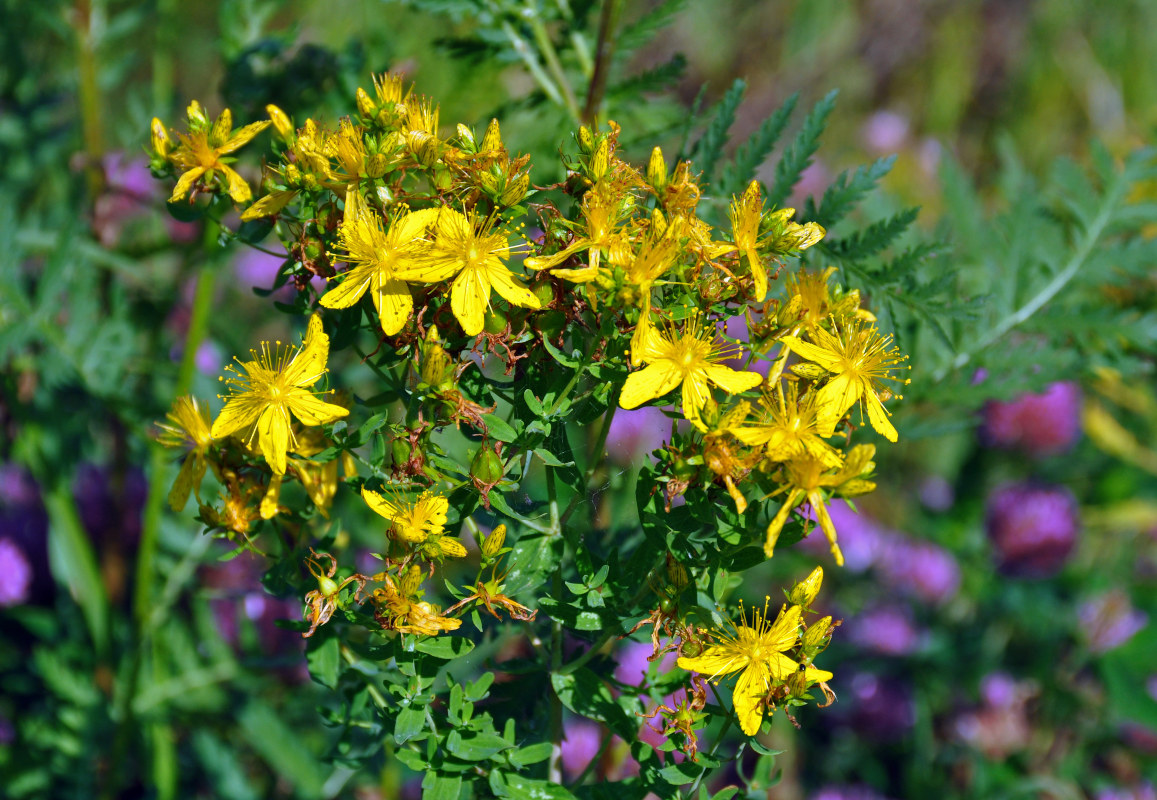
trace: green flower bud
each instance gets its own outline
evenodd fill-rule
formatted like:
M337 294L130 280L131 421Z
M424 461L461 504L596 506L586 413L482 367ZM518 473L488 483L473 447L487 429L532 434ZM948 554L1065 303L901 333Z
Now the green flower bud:
M662 153L660 147L655 147L652 152L649 161L647 169L647 181L656 191L661 192L665 190L667 183L667 167Z
M506 527L504 524L500 524L485 538L481 545L481 551L484 557L488 559L493 559L502 548L505 541Z
M479 450L472 460L470 474L476 481L484 485L491 486L497 483L504 475L504 466L501 458L494 450L484 447Z
M817 566L806 579L795 585L791 591L788 598L790 603L808 609L820 590L823 578L823 567ZM830 616L827 621L830 623Z

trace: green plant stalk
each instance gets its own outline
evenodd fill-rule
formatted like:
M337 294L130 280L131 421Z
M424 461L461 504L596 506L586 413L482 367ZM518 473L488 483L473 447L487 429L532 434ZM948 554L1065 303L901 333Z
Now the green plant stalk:
M526 18L535 38L535 42L555 83L561 92L565 106L576 123L582 119L576 98L564 72L556 50L550 36L540 15L536 12L533 4L528 0L525 5L526 9Z
M101 122L101 101L99 88L96 49L104 19L104 12L101 0L78 0L74 9L79 83L78 87L85 160L84 170L90 203L94 203L104 189L104 177L101 161L104 154L104 143Z
M582 121L588 125L595 125L606 89L611 60L614 52L619 17L622 9L622 0L605 0L601 11L597 44L596 44L594 69L590 79L585 106L582 113Z
M549 725L551 745L551 753L548 764L548 779L553 783L562 785L562 753L561 742L563 737L562 702L552 685L549 695ZM551 535L561 536L561 530L555 473L554 467L546 467L546 480L550 512L550 525ZM562 663L562 626L558 620L551 619L550 665L551 674L558 672ZM556 597L562 597L563 581L560 562L553 575L553 592Z
M708 754L709 757L714 757L726 734L730 729L734 721L734 714L727 717L716 738ZM694 797L699 786L708 770L704 769L699 775L682 796L688 800Z
M53 486L43 494L51 525L49 545L54 561L65 573L60 576L67 584L84 617L94 644L94 651L98 661L104 661L108 655L109 623L108 597L101 576L95 552L81 521L68 482L50 482L42 469L36 471L43 485Z
M513 49L523 62L531 75L551 100L561 106L564 102L559 89L543 69L537 57L530 46L518 33L508 21L502 21L502 30L510 42Z
M1125 192L1127 184L1123 176L1118 175L1093 221L1086 230L1078 248L1062 270L1055 275L1040 291L1014 312L1006 316L994 325L973 345L960 353L946 366L933 373L932 382L937 383L942 380L950 373L967 365L978 352L993 344L1014 328L1028 320L1065 287L1085 264L1108 224Z

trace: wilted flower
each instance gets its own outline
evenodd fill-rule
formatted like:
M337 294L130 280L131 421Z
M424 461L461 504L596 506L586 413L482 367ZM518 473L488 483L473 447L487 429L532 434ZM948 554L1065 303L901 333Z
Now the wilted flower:
M987 530L999 568L1005 573L1028 577L1048 577L1058 572L1070 555L1075 545L1078 526L1076 500L1066 488L1016 484L999 488L989 497L986 518Z

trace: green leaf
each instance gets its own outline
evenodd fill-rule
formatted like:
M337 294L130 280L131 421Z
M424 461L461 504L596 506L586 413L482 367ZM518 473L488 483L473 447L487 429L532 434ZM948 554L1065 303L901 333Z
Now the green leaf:
M542 742L526 746L507 754L507 756L513 765L519 768L546 760L550 757L553 747L550 742Z
M638 726L615 701L608 686L590 670L584 667L569 674L551 673L551 683L557 696L566 707L575 713L596 721L605 723L613 731L629 741L637 734Z
M806 168L811 164L812 158L819 145L819 138L826 125L826 119L834 107L837 92L833 90L816 105L806 119L800 131L792 142L786 149L776 167L774 184L769 192L769 201L772 207L779 207L784 203Z
M534 452L543 462L546 466L555 467L562 467L573 466L573 461L564 462L559 459L550 451L543 448L536 448Z
M486 426L487 434L493 439L504 442L512 442L518 438L519 432L504 420L494 414L486 414L482 418Z
M527 778L517 774L509 774L505 776L506 782L503 797L512 800L577 800L577 798L563 786L543 780Z
M484 672L477 680L465 684L464 689L465 698L472 702L478 702L486 698L489 688L493 683L495 679L495 673L491 672Z
M311 676L321 684L332 689L337 688L339 678L341 661L339 643L337 637L327 636L323 638L316 636L311 639L307 648L307 660Z
M424 730L426 725L426 716L424 708L415 708L411 706L402 708L395 721L394 736L395 742L400 745L414 738Z
M706 182L710 183L716 164L729 137L729 131L735 120L735 114L743 98L746 86L742 79L736 79L721 101L715 107L714 114L703 135L693 147L691 156L696 168L701 171Z
M479 733L464 737L460 731L454 730L448 734L446 741L446 748L452 754L464 760L471 761L480 761L488 759L496 754L512 747L507 741L497 734L487 733Z
M431 770L424 775L421 786L423 790L422 796L423 800L458 800L462 787L462 777L458 775L447 775L435 772Z
M451 660L467 654L474 648L474 643L465 637L444 635L443 636L427 637L420 640L415 644L415 648L421 652L443 660Z
M308 798L320 798L324 796L325 771L322 765L304 743L305 739L290 728L268 705L252 700L243 709L238 717L238 723L242 736L255 751L280 775L295 787L297 796Z
M542 342L545 348L552 357L561 364L571 369L576 369L581 366L581 362L577 357L577 352L571 356L566 355L552 344L547 338L543 337Z
M523 395L524 401L529 409L536 417L543 417L543 406L539 400L530 389L525 389Z
M668 782L675 785L682 785L693 782L704 770L702 767L691 761L686 761L676 764L671 764L659 770L659 774Z
M718 187L717 194L722 198L739 194L754 177L760 165L767 159L787 124L797 104L799 97L798 92L789 97L776 111L763 121L758 129L739 147L733 160L724 166Z

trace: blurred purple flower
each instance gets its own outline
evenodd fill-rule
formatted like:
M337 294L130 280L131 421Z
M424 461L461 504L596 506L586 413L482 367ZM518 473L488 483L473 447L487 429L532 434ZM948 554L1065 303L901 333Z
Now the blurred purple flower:
M870 152L880 155L894 153L903 147L907 139L910 127L909 120L902 115L888 110L882 110L874 113L864 122L861 128L861 133L866 147Z
M849 712L849 725L862 736L881 741L896 741L907 736L915 721L915 709L911 690L906 683L864 672L853 675L850 682Z
M909 655L918 649L921 636L907 610L897 605L882 605L861 612L849 625L851 641L861 647L884 655L897 656Z
M1019 682L1006 673L994 672L987 675L982 679L980 690L982 706L978 709L961 713L956 719L953 726L956 736L961 740L982 752L991 759L999 760L1028 746L1032 731L1026 710L1026 703L1036 696L1038 689L1030 682Z
M884 796L865 786L857 785L830 785L821 788L818 792L810 796L809 800L887 800Z
M22 549L13 541L7 538L0 538L0 607L9 607L23 604L29 599L33 577L33 569Z
M1075 443L1080 434L1081 393L1077 384L1072 382L1054 382L1041 394L1025 394L1009 402L991 401L984 407L984 421L981 431L981 438L988 445L1003 448L1017 448L1037 457L1064 452Z
M868 515L854 511L845 500L837 500L827 503L827 509L837 532L839 544L845 559L845 568L852 572L862 572L877 563L889 533ZM822 532L815 530L799 544L802 549L819 557L830 557L830 548ZM814 521L814 515L809 508L806 512L807 517Z
M1128 595L1120 589L1113 589L1082 603L1077 612L1080 629L1087 641L1089 649L1094 653L1104 653L1121 646L1147 625L1148 617L1145 613L1134 608Z
M268 289L272 288L278 272L285 259L251 248L244 248L239 253L233 265L234 271L240 285L247 287L255 287L263 289Z
M925 602L940 604L954 597L960 588L961 572L955 557L947 550L931 543L913 541L901 535L897 534L885 539L884 552L879 558L879 570L890 585Z
M927 508L933 511L942 512L949 510L955 502L955 493L954 488L950 482L941 476L929 476L921 482L918 492L920 502Z
M650 663L648 659L654 649L649 642L628 641L624 646L620 647L616 654L617 666L614 672L614 677L622 683L630 685L637 685L645 679Z
M211 340L205 340L199 346L194 359L195 365L198 371L205 375L214 376L221 374L224 361L223 354L220 346Z
M116 246L127 223L147 212L154 203L159 204L158 183L151 176L147 161L142 157L127 158L124 153L111 153L104 158L105 190L96 200L93 211L93 227L101 243L107 247Z
M989 496L986 517L987 531L999 569L1006 574L1025 577L1047 577L1058 573L1074 549L1078 530L1077 504L1072 494L1066 488L1024 484L1011 484L997 489Z
M1009 674L1002 672L995 672L987 675L982 679L980 690L982 702L989 707L998 708L1008 708L1020 700L1020 694L1016 681Z
M600 726L593 722L583 719L571 719L564 724L564 736L561 746L561 756L563 768L570 779L577 777L597 754L600 748L602 734Z
M641 457L660 447L670 434L671 422L658 407L645 407L631 410L617 409L607 437L606 448L610 461L625 466L636 465Z
M1157 673L1149 677L1146 682L1146 690L1149 696L1155 701L1157 701Z
M90 535L99 540L113 535L127 542L135 542L140 535L143 509L148 489L147 482L143 472L139 467L131 466L126 469L118 486L110 468L89 463L82 463L77 470L72 487L81 521Z
M920 166L924 173L931 177L935 176L939 167L943 154L944 148L938 140L931 137L925 137L920 142L917 151L917 158Z
M1157 793L1152 784L1146 781L1130 787L1114 787L1102 789L1095 795L1095 800L1157 800Z

